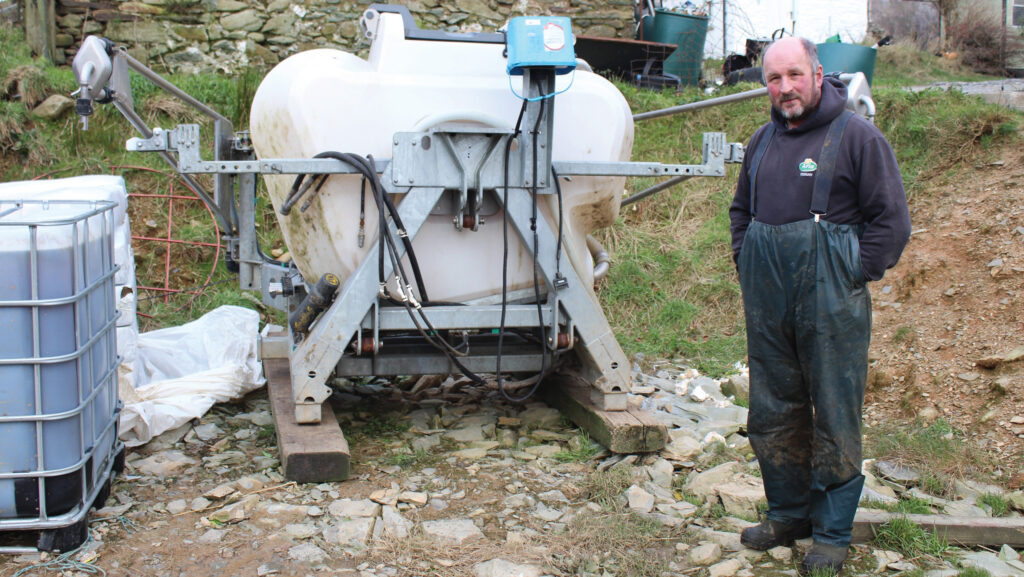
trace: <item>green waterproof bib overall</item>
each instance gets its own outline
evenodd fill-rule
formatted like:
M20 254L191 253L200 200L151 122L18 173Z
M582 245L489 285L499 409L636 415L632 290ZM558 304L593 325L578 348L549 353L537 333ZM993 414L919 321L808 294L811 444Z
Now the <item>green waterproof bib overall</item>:
M814 540L833 545L848 546L864 479L861 470L861 419L871 327L871 303L861 266L859 243L863 225L838 225L825 220L839 144L851 113L846 111L831 123L823 146L811 204L811 219L780 225L767 225L756 220L756 179L758 166L775 130L771 126L754 155L751 167L751 223L744 236L738 267L746 317L750 378L749 438L760 465L771 519L790 524L811 520Z

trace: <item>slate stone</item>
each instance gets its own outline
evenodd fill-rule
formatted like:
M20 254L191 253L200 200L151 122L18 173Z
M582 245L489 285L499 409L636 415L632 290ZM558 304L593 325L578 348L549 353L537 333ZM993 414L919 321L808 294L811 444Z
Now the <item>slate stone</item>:
M291 547L288 552L288 557L293 560L305 563L319 563L325 561L328 556L324 551L315 545L307 543Z
M422 524L422 529L426 535L440 542L456 545L461 545L466 542L474 539L483 538L484 534L480 530L470 519L456 519L454 520L443 520L427 521Z

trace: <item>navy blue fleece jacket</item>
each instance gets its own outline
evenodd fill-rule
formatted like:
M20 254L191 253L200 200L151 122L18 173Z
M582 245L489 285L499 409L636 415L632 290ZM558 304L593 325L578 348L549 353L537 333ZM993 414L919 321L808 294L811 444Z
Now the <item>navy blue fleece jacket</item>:
M876 127L862 117L856 116L849 121L842 138L827 212L823 219L838 224L865 224L860 241L862 268L867 280L880 280L887 269L896 264L909 238L910 220L901 176L891 147ZM770 123L774 123L776 132L761 162L757 177L757 207L750 207L750 160L768 125L760 127L751 138L730 210L733 257L738 258L746 230L753 215L764 224L779 225L812 218L809 212L814 180L813 173L801 172L799 165L807 159L818 161L829 123L844 110L847 89L838 79L826 78L823 83L820 105L814 113L797 128L787 128L785 120L773 108Z

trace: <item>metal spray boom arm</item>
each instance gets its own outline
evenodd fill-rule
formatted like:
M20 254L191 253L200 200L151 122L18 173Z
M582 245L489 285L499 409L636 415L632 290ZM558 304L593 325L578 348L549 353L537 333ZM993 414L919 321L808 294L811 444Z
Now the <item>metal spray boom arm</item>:
M154 132L134 109L128 70L133 70L213 121L215 131L214 154L218 160L230 158L234 136L232 122L208 106L183 91L132 57L122 48L116 47L111 41L95 36L88 36L75 56L72 66L79 88L73 95L77 95L76 112L80 115L84 131L88 129L88 120L93 112L92 102L111 103L145 139L151 139L160 131ZM217 177L213 196L185 171L180 170L179 161L166 150L160 150L160 155L186 182L215 215L222 230L237 234L238 230L237 214L230 188L230 181L221 177Z

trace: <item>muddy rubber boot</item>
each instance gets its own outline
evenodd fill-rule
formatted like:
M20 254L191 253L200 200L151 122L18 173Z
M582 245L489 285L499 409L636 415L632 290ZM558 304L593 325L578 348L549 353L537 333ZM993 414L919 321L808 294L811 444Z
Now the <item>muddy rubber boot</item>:
M755 550L764 551L779 546L791 546L795 540L810 537L812 533L811 523L807 521L793 525L770 519L766 519L761 524L745 529L741 532L741 542L744 546Z
M814 542L801 564L801 575L808 575L813 572L817 575L838 575L842 568L848 553L848 546L840 546Z

